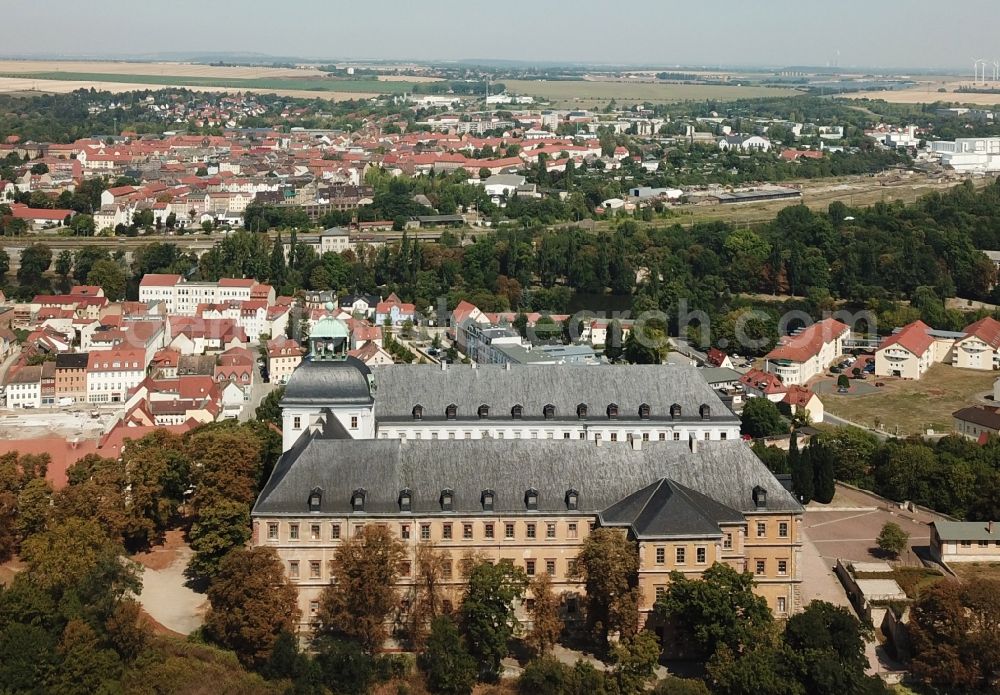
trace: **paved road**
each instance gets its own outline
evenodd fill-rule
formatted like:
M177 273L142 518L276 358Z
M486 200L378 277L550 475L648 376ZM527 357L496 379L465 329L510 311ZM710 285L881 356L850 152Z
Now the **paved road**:
M186 586L184 571L193 552L185 545L178 549L175 558L171 564L163 569L157 570L146 568L142 576L143 587L138 599L143 608L160 624L173 631L183 635L188 635L202 625L207 603L205 596L195 592Z
M880 431L874 430L866 426L837 416L827 411L824 414L823 424L833 424L831 425L856 427L865 430L883 440L889 439L891 435Z
M270 383L266 383L259 378L253 382L251 389L251 397L240 413L238 420L240 422L247 422L256 419L256 410L260 403L266 395L281 385Z

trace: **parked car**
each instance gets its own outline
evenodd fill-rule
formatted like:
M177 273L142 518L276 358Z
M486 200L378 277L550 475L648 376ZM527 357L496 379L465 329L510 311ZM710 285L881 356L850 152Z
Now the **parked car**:
M835 366L830 369L830 372L834 374L838 374L842 373L843 369L839 366Z

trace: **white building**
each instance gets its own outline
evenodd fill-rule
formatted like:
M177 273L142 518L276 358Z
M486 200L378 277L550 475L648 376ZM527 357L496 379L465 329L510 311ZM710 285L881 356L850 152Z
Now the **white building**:
M8 381L5 389L6 399L6 407L11 408L40 408L42 404L41 386L42 376L42 366L25 366L16 372Z
M823 374L828 366L836 359L844 354L843 341L849 334L850 330L847 325L832 318L828 318L812 325L796 335L783 338L778 346L765 356L765 370L779 377L786 386L805 384L814 377Z
M953 362L953 366L958 368L980 370L992 370L1000 368L1000 322L990 317L986 317L966 327L963 331L965 335L955 342Z
M952 141L939 141L930 143L931 151L939 155L942 164L960 172L973 173L984 173L1000 171L1000 137L984 137L982 138L963 138Z
M92 403L113 403L124 402L127 398L128 392L140 384L146 376L145 350L132 348L97 351L89 353L87 372L87 402Z
M179 275L167 274L146 274L140 283L139 294L139 302L162 301L166 304L168 313L184 316L196 316L199 304L216 304L231 301L246 301L252 299L266 300L268 306L273 305L276 299L274 288L251 279L222 278L217 282L188 282Z

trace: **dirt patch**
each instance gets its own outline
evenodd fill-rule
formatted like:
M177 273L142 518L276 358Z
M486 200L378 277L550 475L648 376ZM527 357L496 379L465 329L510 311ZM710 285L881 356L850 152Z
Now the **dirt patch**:
M153 618L144 608L140 608L140 618L143 624L147 626L154 634L182 638L187 636L170 629L164 626Z
M24 570L24 564L15 558L1 565L0 566L0 585L7 585L12 582L14 577L20 572Z
M967 582L975 582L985 579L1000 580L1000 562L975 562L971 563L961 562L950 563L951 568L960 579Z
M168 568L177 560L179 550L184 547L184 532L180 530L172 530L165 533L164 542L160 545L153 547L150 551L134 555L132 559L149 569L158 571Z

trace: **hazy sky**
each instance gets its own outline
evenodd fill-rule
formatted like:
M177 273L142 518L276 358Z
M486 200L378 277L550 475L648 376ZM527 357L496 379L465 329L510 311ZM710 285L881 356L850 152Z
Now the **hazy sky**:
M972 57L1000 59L1000 36L996 21L1000 6L997 0L964 0L958 6L939 0L717 0L706 2L663 0L371 0L364 2L321 0L0 0L0 11L5 29L0 55L122 55L160 52L235 51L292 56L352 59L507 59L660 64L829 65L839 58L839 66L966 67Z

